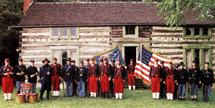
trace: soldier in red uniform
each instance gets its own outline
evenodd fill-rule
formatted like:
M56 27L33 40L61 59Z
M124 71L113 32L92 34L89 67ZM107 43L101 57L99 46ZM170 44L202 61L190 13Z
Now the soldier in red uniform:
M1 67L0 73L2 77L2 86L4 95L5 101L10 100L11 100L11 98L13 91L13 80L12 76L14 75L14 71L13 67L9 65L10 63L10 62L9 58L5 58L5 65Z
M167 100L173 100L173 96L175 89L175 70L172 66L172 62L170 62L168 67L166 67L166 73L165 78L166 78L163 82L165 85L166 83L166 94Z
M96 97L96 94L98 90L98 79L99 75L98 77L99 71L99 67L96 63L95 65L95 59L93 58L91 58L90 61L91 64L88 69L89 71L88 70L89 81L89 85L88 83L89 87L90 97Z
M54 96L57 96L58 97L60 93L60 86L59 88L60 84L59 79L61 79L61 66L58 62L57 64L57 58L55 57L52 59L54 60L52 65L51 63L51 67L54 68L54 75L52 77L52 87L54 94L53 92Z
M104 63L102 67L101 68L101 72L100 70L101 74L100 72L101 87L102 96L104 99L106 95L106 98L109 98L108 94L109 95L110 86L109 88L109 82L111 79L111 66L112 65L108 64L107 57L104 57L103 59Z
M129 89L130 91L133 85L133 87L134 91L135 89L135 79L134 75L135 65L133 65L133 59L130 59L130 65L128 67L128 75L129 87L128 85Z
M114 77L113 81L114 85L114 90L116 98L117 100L118 98L122 99L124 85L126 74L126 72L124 66L121 65L121 61L118 57L117 62L117 64L114 70Z
M159 64L158 66L158 60L155 60L154 64L155 65L151 66L149 75L149 79L151 79L151 90L153 98L154 99L159 99L160 93L160 88L161 74L160 75L161 71L161 68Z

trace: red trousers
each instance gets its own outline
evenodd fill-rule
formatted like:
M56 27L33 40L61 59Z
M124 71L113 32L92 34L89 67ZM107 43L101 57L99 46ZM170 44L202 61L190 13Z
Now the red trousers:
M152 93L159 92L160 92L160 77L152 77L151 80L151 91Z
M89 85L88 83L89 88L89 92L94 92L95 94L98 90L98 86L97 77L95 76L90 76L89 79Z
M52 87L53 91L60 91L60 86L59 88L60 83L59 82L59 78L58 74L54 74L54 76L52 76Z
M12 93L13 91L13 78L11 77L2 77L2 81L3 93Z
M101 92L105 93L103 92L109 92L110 87L109 86L109 76L101 76Z
M175 83L174 78L168 78L170 79L166 78L166 93L172 93L173 94L175 90Z
M123 93L124 83L123 79L121 78L114 78L114 92L117 93Z
M135 85L135 81L134 74L130 73L128 75L129 86L134 86Z

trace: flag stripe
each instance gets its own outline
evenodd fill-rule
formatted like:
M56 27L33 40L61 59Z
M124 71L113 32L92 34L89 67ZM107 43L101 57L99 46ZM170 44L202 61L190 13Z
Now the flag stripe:
M138 58L138 60L137 60L134 74L143 81L149 84L152 82L149 80L149 76L150 68L154 63L157 58L159 62L162 60L164 61L164 66L167 66L171 61L171 59L164 57L163 56L158 54L154 52L153 52L147 48L143 46L142 49L142 54L140 51Z

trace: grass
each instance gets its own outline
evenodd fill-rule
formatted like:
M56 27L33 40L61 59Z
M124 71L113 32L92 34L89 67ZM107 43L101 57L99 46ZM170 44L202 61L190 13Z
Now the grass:
M122 100L117 100L114 98L107 99L95 98L90 98L88 97L84 98L80 98L76 96L72 97L63 97L62 91L60 97L51 97L50 100L46 100L46 91L44 94L44 100L42 101L38 99L40 101L36 103L26 103L18 104L14 103L15 101L15 94L16 88L14 88L14 92L12 96L12 101L4 101L3 92L2 93L2 88L0 88L0 94L1 92L0 99L0 108L4 108L8 107L15 108L64 108L72 107L77 108L96 108L94 107L103 108L108 108L106 107L115 108L138 108L136 107L145 108L143 107L151 108L149 107L156 108L185 108L197 107L204 108L214 108L215 106L215 93L213 90L211 93L210 100L212 101L206 102L202 101L202 91L199 91L199 100L198 102L190 100L180 101L177 100L173 101L169 101L164 99L158 100L153 100L151 94L151 90L149 89L130 91L128 89L124 89L124 95ZM39 93L39 89L37 89L37 93ZM186 98L187 100L187 96L186 94Z

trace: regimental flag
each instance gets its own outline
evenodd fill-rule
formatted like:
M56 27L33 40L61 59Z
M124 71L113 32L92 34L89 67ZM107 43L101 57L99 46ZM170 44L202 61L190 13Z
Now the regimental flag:
M162 60L164 61L164 65L167 66L167 64L171 62L172 59L167 57L165 57L157 53L152 51L146 47L141 45L141 46L138 58L135 69L134 75L139 78L146 83L149 84L151 83L149 79L149 74L150 68L154 63L154 62L157 58L160 64L161 59Z
M117 45L116 47L112 49L101 54L95 55L94 57L98 65L99 65L99 61L105 57L109 58L108 59L108 61L112 60L113 59L116 61L119 57L121 60L121 65L124 65L125 63L125 61L124 61L120 51L119 50Z

